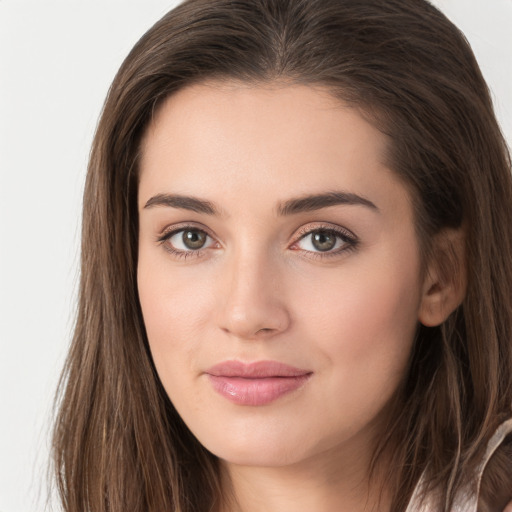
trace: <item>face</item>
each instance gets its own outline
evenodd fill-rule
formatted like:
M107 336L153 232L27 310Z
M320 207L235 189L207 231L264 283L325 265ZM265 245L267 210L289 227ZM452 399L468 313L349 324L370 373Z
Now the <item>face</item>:
M422 295L421 265L410 199L405 187L383 163L387 140L353 109L343 105L322 89L303 86L261 86L210 83L188 87L169 98L158 111L143 140L139 194L140 233L138 271L140 302L152 354L161 381L179 414L202 444L222 459L235 464L275 466L295 464L329 452L368 446L388 401L404 376L415 332Z

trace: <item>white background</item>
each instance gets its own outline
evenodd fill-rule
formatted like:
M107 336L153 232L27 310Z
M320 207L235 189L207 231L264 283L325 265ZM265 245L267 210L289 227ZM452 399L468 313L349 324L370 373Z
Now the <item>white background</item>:
M47 492L45 482L52 399L72 330L78 277L80 206L88 154L96 122L108 87L122 60L139 37L176 2L169 0L89 0L83 3L76 0L0 0L0 512L27 512L44 510ZM471 43L494 95L498 116L510 145L512 134L512 0L435 0L436 4L463 30Z

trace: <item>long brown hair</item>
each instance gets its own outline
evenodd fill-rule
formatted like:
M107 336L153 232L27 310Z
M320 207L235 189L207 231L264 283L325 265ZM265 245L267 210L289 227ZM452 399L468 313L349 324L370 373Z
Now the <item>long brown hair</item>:
M440 487L448 507L462 481L471 479L485 444L500 421L512 412L512 187L510 157L496 121L489 92L468 43L454 25L425 0L188 0L166 15L143 36L124 61L110 89L93 144L84 195L81 274L78 316L72 345L61 382L60 409L54 432L54 457L57 482L66 512L197 512L214 510L221 496L216 459L191 434L174 409L160 383L151 358L138 299L136 280L138 223L136 204L139 148L142 135L162 101L182 87L210 79L233 79L259 83L277 80L328 86L334 95L357 108L392 140L387 162L409 188L414 199L418 237L428 255L433 236L444 228L465 226L467 293L463 303L440 328L419 327L407 377L394 400L390 423L375 455L393 445L392 511L403 511L420 475L427 466L432 486Z

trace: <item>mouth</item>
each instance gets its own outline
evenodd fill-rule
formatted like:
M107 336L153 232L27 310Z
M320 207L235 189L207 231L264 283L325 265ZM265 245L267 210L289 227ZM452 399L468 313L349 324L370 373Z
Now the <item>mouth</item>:
M214 390L222 396L237 405L260 406L268 404L300 388L309 380L313 372L274 361L260 361L248 364L238 361L226 361L212 367L205 372Z

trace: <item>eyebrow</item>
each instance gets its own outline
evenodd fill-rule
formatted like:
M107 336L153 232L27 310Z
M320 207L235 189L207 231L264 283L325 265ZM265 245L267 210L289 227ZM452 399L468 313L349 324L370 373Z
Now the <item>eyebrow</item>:
M367 207L378 212L379 208L371 201L363 197L353 193L338 191L310 195L291 199L279 204L278 209L278 214L283 216L321 209L332 206L341 205L358 205Z
M209 201L190 196L171 194L157 194L149 199L143 208L151 208L157 206L169 207L187 210L210 215L219 215L220 213L213 203Z
M281 216L287 216L305 212L317 210L332 206L341 205L357 205L367 207L378 212L379 208L371 201L363 197L353 193L334 191L330 192L310 195L290 199L284 202L279 203L277 207L277 213ZM149 199L143 208L150 208L158 206L177 208L215 216L220 216L220 210L210 201L191 196L187 196L174 194L157 194Z

